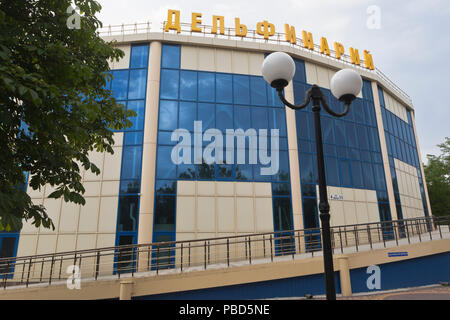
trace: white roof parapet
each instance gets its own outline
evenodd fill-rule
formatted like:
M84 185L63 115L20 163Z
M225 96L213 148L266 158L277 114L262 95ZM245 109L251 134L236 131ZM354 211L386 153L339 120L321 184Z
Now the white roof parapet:
M351 63L351 57L345 53L340 60L333 56L335 50L330 50L330 56L320 53L320 45L314 44L316 50L310 50L298 45L293 45L285 40L285 33L276 33L271 38L267 39L257 36L256 30L249 30L245 38L235 35L235 29L226 27L224 35L210 33L212 26L202 25L202 32L191 32L191 24L185 23L181 23L181 33L178 34L174 31L164 32L164 26L166 22L162 23L161 31L152 32L150 22L145 23L141 23L114 25L110 25L99 29L98 32L101 37L108 41L113 41L131 43L131 42L155 40L165 40L173 42L185 43L190 43L196 45L215 45L220 43L220 47L232 47L236 48L260 51L265 51L280 50L285 51L319 64L331 65L335 68L350 67L354 68L367 77L378 81L388 91L396 96L407 106L413 110L412 98L401 89L386 76L382 71L375 67L375 70L370 70L360 66ZM297 37L297 43L302 43L302 39ZM361 65L364 65L364 60L361 60Z

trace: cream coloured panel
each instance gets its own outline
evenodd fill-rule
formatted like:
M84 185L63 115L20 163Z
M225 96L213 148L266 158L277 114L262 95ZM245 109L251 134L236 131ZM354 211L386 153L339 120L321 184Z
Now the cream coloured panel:
M57 235L53 234L42 235L42 233L39 237L37 247L36 254L47 254L55 252L57 240Z
M323 88L330 89L330 80L328 74L327 68L319 66L316 67L317 73L317 82L316 84Z
M216 199L217 203L217 220L218 232L235 232L235 197L219 197Z
M331 200L329 201L330 205L330 222L331 226L341 226L345 225L345 219L343 201L335 201Z
M98 197L93 198L86 198L86 204L81 207L80 214L78 229L78 232L96 232L97 230L98 216L100 200Z
M310 84L316 84L318 83L318 79L317 74L316 65L309 62L305 62L306 80L307 83Z
M254 205L253 198L236 198L237 206L236 213L237 215L237 232L254 232Z
M195 232L195 224L196 220L195 207L195 197L179 196L177 199L177 207L176 211L177 213L177 217L176 232Z
M255 192L255 196L259 196L270 197L271 195L271 185L268 183L254 183Z
M216 55L215 59L216 63L216 71L219 72L228 73L232 73L232 51L230 50L220 49L216 49Z
M88 156L90 161L96 165L100 170L101 171L103 170L103 166L104 154L96 151L91 151ZM85 172L84 176L84 180L87 181L97 181L101 180L101 174L97 175L90 170L89 170Z
M96 197L100 195L101 182L86 182L82 185L85 189L84 197Z
M213 182L205 181L201 181L197 183L197 191L199 195L204 195L202 196L210 195L214 195L215 193L215 183Z
M118 61L120 62L114 61L112 63L112 69L128 69L129 67L131 50L131 46L129 45L120 45L115 47L123 51L125 54L123 58Z
M82 235L78 235L77 238L76 250L84 250L94 248L96 247L96 234L80 234Z
M255 220L255 228L257 233L269 232L273 232L274 228L273 221L273 215L272 198L256 198L255 201L255 211L256 215Z
M61 205L63 200L61 199L62 198L58 199L46 198L48 199L44 199L44 206L50 219L51 219L55 227L55 230L58 230L59 224ZM43 233L52 233L55 232L51 229L45 228L42 225L40 228L40 232Z
M344 213L346 225L351 225L356 224L358 223L356 215L356 211L355 204L354 202L344 201Z
M236 51L232 51L232 71L233 73L242 74L248 74L249 72L249 62L248 53L246 52Z
M234 196L234 182L218 182L216 183L217 191L217 195L220 196Z
M63 233L68 232L75 232L77 228L78 218L80 207L81 206L74 203L68 202L63 201L62 205L60 221L59 228L59 232Z
M197 222L197 232L216 232L215 219L215 198L209 197L197 197L197 213L198 217Z
M19 238L19 240L17 252L17 256L19 257L24 256L35 255L38 236L37 235L33 235L21 234Z
M357 202L355 203L356 209L356 216L358 223L358 224L362 224L369 223L369 216L368 212L367 205L366 203Z
M75 250L76 242L76 235L71 234L73 235L60 235L58 236L57 245L57 249L56 247L57 252L62 252L71 251Z
M215 50L212 48L198 48L198 70L209 71L214 72L215 70Z
M120 180L120 176L122 157L122 147L113 147L114 152L115 153L111 155L110 153L105 153L105 163L108 164L104 166L103 173L103 180Z
M114 232L113 234L98 234L96 243L98 248L112 247L115 246L115 240L116 236Z
M177 194L180 195L195 195L195 182L191 181L178 181L177 188Z
M120 182L121 181L104 181L106 182L102 182L101 191L101 195L104 196L116 196L119 194Z
M252 183L240 182L236 182L236 195L239 196L253 196L253 187Z
M180 65L181 69L196 70L198 69L198 62L197 64L198 59L197 48L192 46L183 46L185 45L181 46L181 58Z
M105 233L115 233L116 231L117 218L118 206L118 197L102 197L100 201L99 222L98 228L98 232Z
M264 54L260 53L249 53L249 74L254 75L262 76L262 64L264 60Z

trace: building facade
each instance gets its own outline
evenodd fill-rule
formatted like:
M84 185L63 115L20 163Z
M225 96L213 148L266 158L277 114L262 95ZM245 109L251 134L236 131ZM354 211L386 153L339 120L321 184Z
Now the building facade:
M50 186L28 192L34 203L45 206L56 227L54 231L25 224L20 233L0 233L0 248L3 256L24 256L141 243L209 238L320 227L318 216L317 169L315 154L313 118L311 108L294 111L283 106L274 90L262 79L261 68L265 55L275 51L285 51L294 58L296 66L294 79L285 90L286 99L299 103L303 101L307 89L313 84L319 85L325 93L328 103L334 110L342 111L343 106L330 93L330 78L342 68L352 68L363 76L363 90L353 104L348 115L337 120L323 112L322 120L326 170L332 225L337 226L422 217L431 215L415 125L413 104L396 87L379 73L304 49L285 44L157 32L104 37L106 41L116 40L116 46L125 52L125 57L118 62L111 62L113 78L108 84L116 99L137 113L131 128L114 133L114 154L92 152L90 157L101 171L100 175L82 171L85 190L86 206L81 206L48 197L55 189ZM234 135L229 141L226 133L233 130ZM263 174L269 168L275 169L269 174Z

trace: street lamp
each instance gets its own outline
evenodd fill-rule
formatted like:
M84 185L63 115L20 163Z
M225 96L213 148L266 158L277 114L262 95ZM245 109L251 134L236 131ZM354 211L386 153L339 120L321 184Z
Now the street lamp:
M330 108L323 93L317 85L313 85L306 93L305 101L300 105L296 106L288 102L283 95L283 90L292 79L295 73L295 64L292 58L288 54L281 52L274 52L266 57L262 65L262 73L264 78L272 87L276 89L281 100L287 107L295 110L304 109L312 100L312 109L314 115L318 175L318 179L320 199L319 205L320 217L322 228L322 242L324 261L325 280L326 288L326 296L328 300L336 300L336 293L334 279L334 272L331 243L330 226L330 207L328 201L326 182L320 114L321 104L328 113L336 117L343 117L348 113L352 102L360 92L362 88L362 79L360 75L351 69L344 69L336 73L331 80L331 91L335 97L345 104L345 111L342 113L337 113Z

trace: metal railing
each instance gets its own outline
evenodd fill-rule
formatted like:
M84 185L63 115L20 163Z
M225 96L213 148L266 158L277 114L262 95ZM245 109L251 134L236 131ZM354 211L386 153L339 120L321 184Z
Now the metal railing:
M305 52L330 59L368 72L372 72L377 75L388 84L391 89L412 105L412 98L393 82L379 69L371 70L364 68L365 61L361 58L361 66L356 65L351 62L351 57L347 54L343 54L340 59L335 58L335 51L330 48L330 55L320 53L320 46L314 43L314 50L310 50L302 46L303 42L302 38L296 37L297 44L293 44L286 41L286 37L285 33L275 32L274 35L267 39L257 34L257 30L248 30L246 37L236 36L236 28L224 27L224 35L211 33L213 26L201 24L201 32L192 32L190 23L180 23L181 30L180 34L188 34L192 36L244 41L274 44L292 47ZM114 25L110 25L99 29L98 32L100 36L120 36L143 33L150 33L151 27L151 22L141 23ZM167 21L161 22L161 32L165 33L165 25ZM169 31L169 33L176 33L176 31Z
M31 256L0 259L0 285L5 289L10 287L60 283L70 277L73 281L77 276L85 281L94 281L100 279L115 279L125 275L128 277L157 275L169 272L186 272L211 268L224 268L246 264L267 263L282 259L298 259L321 255L321 242L322 228L297 230L194 240L165 242L102 248ZM450 238L450 217L426 217L403 220L331 227L332 247L334 254L372 250L425 241ZM65 273L68 269L72 273Z

